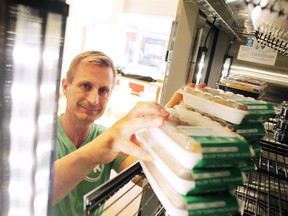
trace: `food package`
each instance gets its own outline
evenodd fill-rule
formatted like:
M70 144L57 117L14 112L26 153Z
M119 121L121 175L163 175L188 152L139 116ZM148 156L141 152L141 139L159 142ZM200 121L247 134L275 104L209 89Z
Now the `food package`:
M194 108L202 111L224 120L233 124L266 122L267 120L275 115L275 111L273 105L264 101L259 100L230 92L226 92L220 89L215 89L208 87L202 88L194 87L196 88L186 87L182 91L184 103Z

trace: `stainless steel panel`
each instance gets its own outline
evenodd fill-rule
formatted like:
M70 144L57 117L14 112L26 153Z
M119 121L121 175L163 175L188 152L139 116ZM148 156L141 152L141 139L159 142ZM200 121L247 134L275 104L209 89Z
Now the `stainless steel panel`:
M188 2L193 2L199 6L199 9L207 15L207 18L211 23L215 16L218 19L215 25L220 28L239 38L244 35L256 35L258 40L262 42L264 45L272 47L284 55L288 55L288 2L284 0L261 0L257 1L243 0L191 0Z

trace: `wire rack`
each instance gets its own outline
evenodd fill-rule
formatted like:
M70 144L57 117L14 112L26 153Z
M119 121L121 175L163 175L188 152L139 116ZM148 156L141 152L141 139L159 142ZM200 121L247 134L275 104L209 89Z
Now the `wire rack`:
M288 56L288 42L280 38L274 37L270 31L268 34L262 32L256 31L255 32L255 37L258 43L259 43L266 46L271 48L275 50L284 55Z
M288 145L286 144L275 141L274 136L273 129L275 125L275 120L272 120L267 123L267 133L259 143L262 150L260 154L252 159L257 168L254 172L247 173L248 182L237 188L236 193L238 198L242 201L243 209L243 215L282 215L288 215Z
M284 55L288 56L288 0L256 0L258 1L245 0L245 3L249 6L250 10L250 17L258 13L258 16L254 16L253 25L256 31L255 36L258 42L275 50Z

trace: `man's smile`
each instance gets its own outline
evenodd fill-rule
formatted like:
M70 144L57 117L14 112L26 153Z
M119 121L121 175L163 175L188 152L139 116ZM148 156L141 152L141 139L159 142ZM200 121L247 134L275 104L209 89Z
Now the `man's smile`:
M97 107L86 106L84 105L79 104L79 106L85 109L90 111L94 111L97 112L101 110L101 108L97 106Z

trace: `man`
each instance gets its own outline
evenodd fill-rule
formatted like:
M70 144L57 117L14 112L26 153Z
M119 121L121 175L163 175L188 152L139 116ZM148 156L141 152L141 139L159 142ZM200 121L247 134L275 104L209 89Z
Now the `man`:
M111 59L102 52L94 51L88 51L82 53L75 57L70 66L65 79L62 80L62 84L63 92L66 98L66 111L57 119L57 144L56 159L54 163L54 176L52 202L52 215L61 215L76 216L83 215L83 195L99 186L109 179L111 168L119 172L134 163L137 159L151 160L151 156L139 146L136 145L136 140L133 134L138 130L142 128L161 126L170 114L163 107L154 102L140 102L126 115L114 124L111 128L107 129L95 124L95 120L101 117L104 112L116 80L116 70Z

